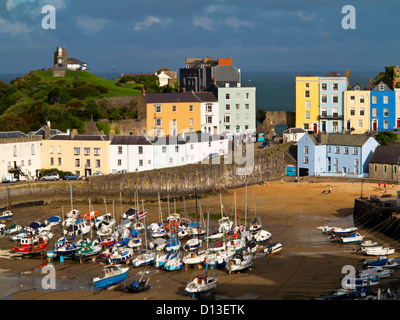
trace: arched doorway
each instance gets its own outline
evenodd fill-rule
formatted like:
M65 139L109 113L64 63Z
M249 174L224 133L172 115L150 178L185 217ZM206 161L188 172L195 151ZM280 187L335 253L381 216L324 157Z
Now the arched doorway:
M372 131L374 131L374 132L378 130L378 126L377 121L375 118L373 121L372 119Z
M349 131L351 130L351 121L349 118L346 122L346 130Z

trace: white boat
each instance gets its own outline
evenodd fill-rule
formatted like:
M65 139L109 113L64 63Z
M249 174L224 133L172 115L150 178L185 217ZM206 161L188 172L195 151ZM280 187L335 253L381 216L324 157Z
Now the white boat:
M362 253L366 254L367 255L380 256L384 256L392 254L395 252L395 249L380 247L367 247L365 248L361 248Z
M133 259L132 258L132 262L133 266L137 267L150 264L154 261L156 257L156 253L154 252L144 252L142 253Z
M215 277L210 277L206 275L199 274L194 277L187 285L185 289L188 293L194 294L198 293L202 293L210 291L216 288L218 283L218 279Z
M256 241L262 243L266 242L270 240L272 235L271 233L265 230L259 230L254 236Z
M173 253L173 251L168 252L170 253L162 253L156 254L155 260L152 262L154 262L154 266L158 268L163 267L163 266L168 259Z
M236 252L231 258L225 265L226 269L229 271L229 275L232 272L245 270L246 269L252 266L253 260L253 255L251 254L244 254L240 252Z
M382 279L389 278L394 271L394 269L385 268L381 267L372 267L370 268L358 271L358 274L359 278L372 277L376 277L380 279Z
M269 254L274 254L280 252L282 249L282 244L277 242L278 243L272 243L267 246L264 250L264 253Z
M79 236L88 234L90 232L91 228L90 224L87 224L85 220L83 219L76 219L73 224L69 226L63 231L64 235L66 235L73 236L71 235Z
M369 240L362 242L360 245L363 247L372 247L377 245L377 242L374 242L370 240Z
M342 236L341 242L344 243L358 243L362 241L364 237L365 236L362 236L358 233L353 233L353 234L343 237Z
M163 266L164 270L169 271L173 271L180 270L183 268L183 264L182 259L177 255L179 254L175 253L169 257L165 262Z
M116 247L112 248L107 252L102 253L106 253L106 257L109 264L124 262L128 261L129 260L133 257L133 249L129 248L121 248Z
M184 256L182 260L185 265L195 265L200 264L204 262L207 256L207 252L205 251L202 251L198 252L190 252L186 255Z
M55 226L59 224L60 224L61 220L62 219L58 216L53 216L51 217L45 221L45 225L49 226L50 228Z
M338 227L322 226L316 228L320 230L324 233L328 234L332 234L333 233L338 235L341 234L351 233L357 230L357 227L342 228Z
M166 248L167 240L163 238L158 238L153 241L149 243L149 248L156 251L161 251L165 249Z
M218 231L221 233L228 233L232 230L233 222L234 221L231 221L229 217L222 217L222 218L218 220L219 226Z
M245 241L244 241L241 239L232 239L234 240L230 240L225 243L227 249L238 250L239 250L245 247Z
M131 239L130 239L128 243L128 247L131 248L138 248L142 245L142 241L140 237L135 237Z
M210 267L214 266L219 267L219 266L223 266L227 263L226 262L230 260L236 252L235 250L223 250L221 251L211 252L207 255L206 260L206 265L210 266Z
M15 224L7 228L6 229L6 233L7 235L11 235L15 233L23 230L23 227L20 225Z
M195 250L199 248L202 244L204 242L200 239L196 238L192 238L187 241L183 248L188 251Z
M0 216L0 221L6 221L10 220L13 216L13 213L9 210L7 210L3 212Z

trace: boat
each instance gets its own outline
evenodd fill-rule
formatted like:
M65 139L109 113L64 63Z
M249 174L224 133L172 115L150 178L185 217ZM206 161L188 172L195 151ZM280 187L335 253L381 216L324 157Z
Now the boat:
M253 255L251 254L245 254L242 252L236 252L225 265L226 269L229 271L229 275L232 272L245 270L246 269L252 266L253 260Z
M42 237L33 237L28 245L21 245L17 247L12 248L12 251L17 254L28 255L33 255L40 254L47 248L48 244L48 238Z
M377 245L377 242L374 242L370 240L367 240L363 242L360 245L363 247L372 247Z
M118 264L116 265L109 265L105 267L104 268L104 275L102 276L97 277L93 279L93 283L96 289L99 290L106 290L121 283L122 282L127 279L128 274L129 270L129 267L122 267L122 266Z
M128 291L132 293L136 293L144 291L150 288L150 286L148 283L150 278L146 279L142 279L138 281L134 281L131 283L125 286L125 287Z
M396 267L400 266L400 260L399 258L395 259L389 258L385 256L381 256L377 259L373 260L364 260L364 266L366 266L369 268L377 267L390 268Z
M202 244L204 242L200 239L196 238L192 238L187 241L183 248L188 251L195 250L199 248Z
M65 230L63 230L64 235L66 235L75 236L88 234L90 232L91 228L90 224L87 224L85 220L83 219L76 219L73 224L68 226Z
M204 250L199 252L196 250L197 251L190 252L186 255L184 256L182 260L185 265L195 265L200 264L204 262L207 256L207 251Z
M67 256L67 257L75 255L75 252L77 249L76 243L74 242L73 241L75 237L71 238L68 239L64 237L65 238L61 238L56 242L55 243L55 247L54 249L47 252L47 256L50 258L54 258L62 256L64 257Z
M163 238L157 238L150 242L149 244L149 248L156 251L161 251L165 249L167 244L167 240Z
M100 254L102 250L102 245L96 240L88 239L86 239L80 242L77 242L77 248L75 252L75 257L77 258L81 258L92 257Z
M376 267L372 267L364 270L359 270L358 273L359 278L364 278L368 276L371 277L376 277L379 279L385 279L390 277L391 275L395 270L394 269L384 268L380 266Z
M393 254L395 251L395 249L380 247L368 247L364 248L361 248L361 252L365 254L366 255L380 256Z
M145 251L133 259L132 258L132 262L133 266L137 267L150 264L154 261L156 257L156 253L154 252L147 252Z
M223 266L227 263L226 262L230 260L236 252L235 250L231 250L227 249L228 250L216 251L212 252L207 255L206 260L206 265L211 267L213 266L218 267Z
M122 215L124 216L122 216L124 220L133 220L137 219L137 210L134 208L130 208Z
M206 275L202 274L197 274L187 285L186 284L185 291L191 294L194 294L207 292L212 290L216 288L218 284L218 278L214 277L210 277Z
M374 286L379 284L379 280L377 277L373 277L367 276L366 277L360 278L350 278L345 280L345 284L350 288L354 289L358 289L362 287L367 287Z
M328 296L323 297L322 300L331 300L350 299L354 299L358 298L362 296L366 296L366 288L362 288L358 290L356 289L350 289L336 288L336 289L332 291L330 295Z
M142 245L142 241L140 237L135 237L130 239L127 245L130 248L138 248Z
M280 252L282 249L282 244L278 242L274 243L272 243L268 245L268 246L264 248L264 253L269 254L274 254Z
M221 233L228 233L232 230L233 222L234 221L231 221L229 217L222 217L222 218L218 220L219 227L218 230Z
M234 239L227 241L225 244L226 248L229 249L236 250L240 250L244 248L245 246L245 241L244 241L241 239Z
M94 219L99 215L99 211L97 211L91 210L93 211L88 211L90 212L80 214L79 217L88 221L90 221Z
M175 237L176 238L171 238L167 240L167 242L165 250L168 252L169 251L174 251L179 250L180 246L180 244L179 240Z
M10 220L13 216L13 213L9 210L7 210L3 212L0 216L0 221L6 221Z
M5 232L6 230L6 235L11 235L15 233L23 230L23 227L21 225L13 224L13 225L7 228L6 228Z
M48 226L52 227L58 225L60 223L61 219L59 216L53 216L51 217L45 221L45 225Z
M111 249L106 256L107 259L109 264L119 263L121 262L125 262L129 260L133 257L133 249L129 248L125 248L123 247L121 248L117 247Z
M265 230L259 230L255 235L254 237L256 241L260 243L264 243L270 240L272 235L271 233Z
M324 233L329 234L333 234L340 235L352 233L357 230L357 227L342 228L338 227L321 226L316 228L320 230Z
M176 252L168 258L165 262L163 266L163 269L167 271L173 271L180 270L182 269L184 264L183 263L181 259Z
M173 251L168 252L170 253L160 254L156 254L156 257L154 261L154 266L158 268L163 267L165 263L173 253Z
M354 233L347 236L341 238L341 242L344 243L359 243L363 240L364 236L362 236L358 233Z

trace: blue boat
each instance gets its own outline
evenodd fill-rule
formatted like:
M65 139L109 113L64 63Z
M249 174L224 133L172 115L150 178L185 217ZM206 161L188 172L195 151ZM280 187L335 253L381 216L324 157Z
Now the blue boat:
M123 281L127 279L128 273L129 271L129 267L123 267L120 265L109 265L104 268L104 275L102 276L97 277L93 279L93 283L96 289L99 290L106 290L113 286L117 285Z
M13 217L13 213L11 211L7 210L8 211L4 211L0 216L0 221L5 221L9 220Z
M172 250L173 251L179 250L180 246L180 242L179 242L178 238L171 238L167 240L166 249L168 252Z

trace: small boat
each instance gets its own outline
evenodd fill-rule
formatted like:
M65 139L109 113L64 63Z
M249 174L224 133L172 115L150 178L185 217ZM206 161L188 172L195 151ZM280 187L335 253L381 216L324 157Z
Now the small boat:
M389 258L385 256L382 256L375 260L364 260L364 266L367 266L368 268L379 267L388 268L392 268L400 266L400 261L399 259L395 259Z
M232 239L234 240L230 240L225 243L227 249L239 250L245 247L245 241L244 241L241 239Z
M364 236L362 236L358 233L354 233L347 236L343 237L342 236L341 242L344 243L359 243L363 240Z
M155 240L149 243L149 248L156 251L161 251L165 249L167 244L167 240L163 238L156 238Z
M10 220L13 216L13 213L9 210L7 210L3 212L0 216L0 221L6 221Z
M47 252L47 256L50 258L54 258L62 256L74 256L77 249L76 243L72 241L74 240L74 238L66 239L65 237L60 239L55 243L55 249Z
M361 248L361 252L365 254L366 255L380 256L393 254L395 251L395 249L380 247L368 247L364 248Z
M142 252L142 253L132 260L132 262L133 266L137 267L150 264L154 261L156 257L156 253L154 252Z
M77 242L77 248L75 252L75 257L77 258L81 258L92 257L100 254L102 249L102 245L96 240L88 239L86 239L80 242Z
M255 240L258 242L262 243L266 242L270 240L272 235L271 233L265 230L259 230L255 235Z
M335 233L333 234L340 235L352 233L357 230L357 227L343 228L337 227L322 226L316 228L320 230L324 233L329 234Z
M57 225L61 222L61 218L58 216L53 216L51 217L45 221L45 225L48 226L52 227Z
M377 277L373 277L368 276L361 278L351 278L347 279L345 283L351 288L354 289L358 289L364 287L374 286L379 284L379 280Z
M377 245L377 242L374 242L370 240L369 240L362 242L360 245L363 247L372 247Z
M125 262L129 260L133 257L133 249L129 248L117 248L119 247L115 248L108 253L107 257L109 264L119 263L121 262Z
M142 245L142 241L140 237L134 237L136 238L131 238L128 243L129 244L127 244L129 248L138 248Z
M218 284L218 279L215 277L210 277L206 275L200 274L198 275L197 275L189 282L185 288L185 291L192 294L208 292L216 288Z
M123 215L123 219L133 220L137 219L137 210L134 208L129 208Z
M156 254L156 257L154 261L154 266L158 268L163 267L165 263L173 253L173 251L168 252L170 253L162 254Z
M7 235L10 235L23 230L23 227L21 225L13 224L13 225L9 227L5 230Z
M192 238L187 241L183 248L188 251L195 250L199 248L202 244L204 242L200 239L196 238Z
M230 219L229 217L222 217L222 218L218 220L219 226L218 231L221 233L229 233L232 229L233 223Z
M102 276L97 277L93 279L93 283L96 289L99 290L105 290L109 289L113 286L117 285L122 282L127 278L129 270L129 267L121 267L123 266L116 264L118 265L109 265L105 267L104 268L104 275Z
M269 254L274 254L280 252L282 249L282 244L277 242L278 243L272 243L267 246L264 250L264 253Z
M376 277L379 279L384 279L389 278L394 271L394 269L385 268L381 267L372 267L365 270L362 270L358 271L358 274L359 278L372 277Z
M223 251L218 251L211 253L208 254L206 258L206 265L211 267L215 266L216 267L225 266L226 262L230 260L236 252L235 250L221 250Z
M204 262L207 256L207 252L205 251L199 251L201 252L193 251L195 252L190 252L186 255L184 256L182 260L185 265L195 265L200 264Z
M167 240L167 242L165 250L168 251L174 251L179 250L180 246L180 243L178 239L176 238L171 238Z
M79 215L79 217L84 219L88 221L95 219L99 214L99 211L96 211L92 210L92 211L85 213Z
M148 283L150 278L146 279L148 280L143 279L138 281L134 281L126 286L125 288L130 292L132 293L136 293L144 291L150 288L150 286Z
M182 269L184 264L183 263L181 259L178 255L177 253L176 253L166 260L163 266L163 269L167 271L173 271L180 270Z
M331 294L328 296L323 297L322 300L331 300L350 299L354 299L358 298L363 295L366 295L366 291L365 293L366 288L361 288L360 290L354 289L348 289L338 288L334 290L333 290Z
M12 251L17 254L28 255L33 255L40 254L47 248L48 244L48 238L42 237L35 237L34 239L33 237L29 245L25 246L26 245L20 245L22 246L12 248Z
M253 256L252 254L244 254L241 252L236 252L231 258L225 265L226 269L230 272L229 273L237 271L241 271L246 269L252 266Z
M75 236L88 234L90 232L91 228L90 224L87 224L85 220L83 219L76 219L73 224L68 226L63 232L64 232L64 236L65 235Z

